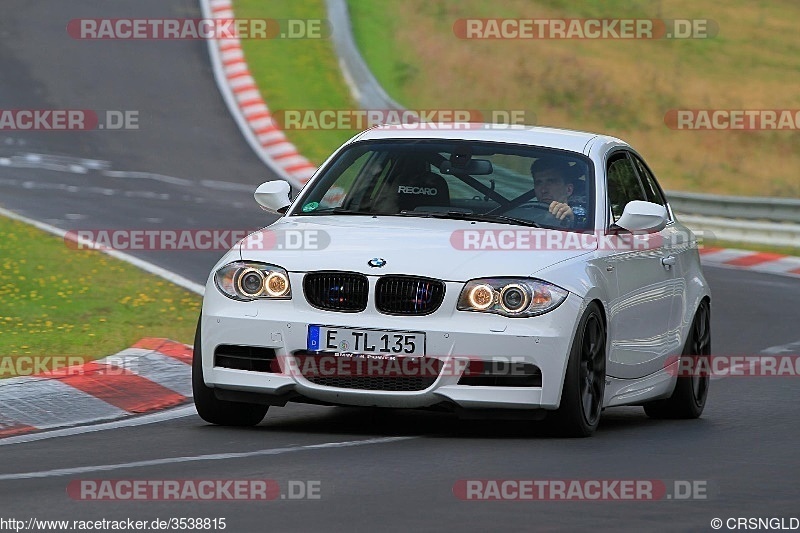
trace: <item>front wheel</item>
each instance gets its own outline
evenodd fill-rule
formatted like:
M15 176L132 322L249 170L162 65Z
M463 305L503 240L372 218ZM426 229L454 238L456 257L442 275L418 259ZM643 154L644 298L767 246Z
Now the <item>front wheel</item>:
M570 354L564 381L560 407L547 418L553 424L553 428L559 435L571 437L589 437L598 427L601 413L605 387L606 365L606 333L602 313L597 303L591 302L579 323Z
M696 363L688 366L693 369L690 376L678 376L675 388L672 395L667 399L650 402L644 405L645 412L649 417L659 419L692 419L700 417L704 409L709 389L710 378L706 370L710 367L697 362L710 356L710 306L707 300L702 300L697 310L683 352L682 357L694 358ZM678 369L682 368L679 360Z
M235 426L253 426L259 424L266 414L269 406L256 404L225 401L216 398L213 389L207 386L204 381L202 370L201 343L201 328L200 321L198 321L193 349L192 372L192 384L194 404L200 417L207 422L218 425Z

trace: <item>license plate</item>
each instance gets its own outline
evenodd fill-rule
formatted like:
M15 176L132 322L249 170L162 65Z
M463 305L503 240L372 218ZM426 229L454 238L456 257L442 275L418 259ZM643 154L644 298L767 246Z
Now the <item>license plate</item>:
M308 325L308 351L316 351L335 352L370 355L399 356L425 356L425 334L421 332L393 331L349 328L314 325Z

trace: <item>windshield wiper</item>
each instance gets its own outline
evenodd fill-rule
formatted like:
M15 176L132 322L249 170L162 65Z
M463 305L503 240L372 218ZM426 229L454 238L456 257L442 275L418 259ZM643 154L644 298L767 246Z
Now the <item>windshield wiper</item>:
M486 222L496 222L520 225L529 227L542 228L542 226L535 222L505 215L473 214L465 214L464 219Z
M541 228L543 227L533 221L502 215L477 214L460 211L435 212L427 211L403 211L397 214L403 216L413 216L425 218L433 218L456 219L484 222L493 222L520 225L530 227Z

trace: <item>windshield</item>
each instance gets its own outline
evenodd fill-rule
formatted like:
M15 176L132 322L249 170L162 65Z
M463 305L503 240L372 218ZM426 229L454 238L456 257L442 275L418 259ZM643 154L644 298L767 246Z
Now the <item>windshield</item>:
M292 215L311 216L331 214L352 215L379 215L451 218L524 225L558 229L593 229L593 183L590 160L577 153L544 148L485 142L428 140L401 141L394 140L355 143L342 151L324 173L303 191ZM550 212L554 202L567 204L569 216L560 219Z

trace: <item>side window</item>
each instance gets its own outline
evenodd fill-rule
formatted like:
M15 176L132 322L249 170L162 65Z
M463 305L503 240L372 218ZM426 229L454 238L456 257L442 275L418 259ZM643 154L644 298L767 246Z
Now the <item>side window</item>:
M608 169L607 173L608 181L608 196L612 218L612 222L616 222L622 215L624 209L628 202L635 200L646 200L646 196L640 184L631 160L625 153L621 153L612 157L608 164Z
M666 207L666 201L654 177L640 158L633 156L637 169L639 172L647 201L653 202Z

